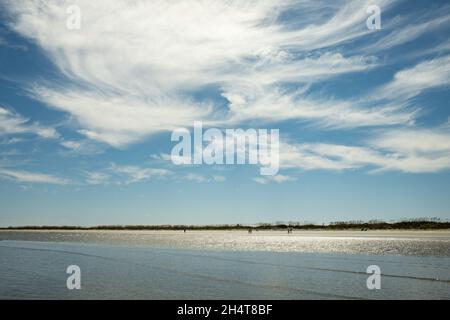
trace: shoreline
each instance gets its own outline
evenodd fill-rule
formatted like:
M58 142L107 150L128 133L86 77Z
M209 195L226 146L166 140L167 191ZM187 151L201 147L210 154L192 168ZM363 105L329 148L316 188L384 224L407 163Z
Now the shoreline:
M143 225L135 226L129 225L117 226L113 225L109 226L94 226L90 227L74 226L20 226L0 227L0 231L183 231L249 231L255 232L268 231L288 232L288 230L298 232L333 232L348 231L359 232L382 231L450 231L450 222L440 222L438 223L406 223L386 224L388 223L377 224L345 225L347 224L320 226L316 225L299 226L295 225L266 225L262 226L248 225L207 225L203 226L183 225L161 225L149 226Z
M253 230L253 233L249 233L245 230L236 229L218 230L188 230L185 234L183 230L121 230L99 229L10 229L0 229L0 233L11 233L15 232L32 233L102 233L106 234L111 233L125 234L160 235L178 235L183 234L187 236L192 235L214 233L231 234L245 236L283 236L306 237L335 237L380 238L441 238L450 239L450 230L446 229L434 230L371 230L366 231L354 230L293 230L293 233L288 234L286 230Z

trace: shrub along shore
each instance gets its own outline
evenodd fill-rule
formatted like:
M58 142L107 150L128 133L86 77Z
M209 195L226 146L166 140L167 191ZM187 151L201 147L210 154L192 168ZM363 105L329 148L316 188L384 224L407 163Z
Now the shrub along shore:
M13 226L4 228L0 228L0 230L158 230L162 231L167 230L247 230L284 230L288 229L297 230L360 230L364 231L373 230L435 230L450 229L450 222L446 221L424 220L410 220L408 221L389 222L379 221L360 222L362 221L336 222L328 224L321 224L295 223L291 222L287 223L262 223L253 225L239 224L205 225L104 225L87 227L77 226Z

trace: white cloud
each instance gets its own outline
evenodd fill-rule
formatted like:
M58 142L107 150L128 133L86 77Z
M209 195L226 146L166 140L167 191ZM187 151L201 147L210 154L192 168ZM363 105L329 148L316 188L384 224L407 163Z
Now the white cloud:
M309 55L300 59L284 51L277 51L274 53L269 52L262 54L259 61L254 64L242 64L232 78L226 80L225 88L230 85L235 86L249 83L261 86L276 85L280 83L310 83L327 79L346 73L366 71L371 69L377 66L377 59L374 57L359 56L345 57L341 53L332 51L314 55ZM274 58L270 55L278 55Z
M344 147L340 146L319 144L301 144L285 143L286 142L280 144L280 167L286 169L298 168L305 170L327 170L338 171L355 168L359 166L352 161L350 163L334 157L330 157L319 152L318 148L326 146L335 147ZM345 152L339 152L337 156L346 156ZM336 154L332 155L336 157Z
M169 179L172 181L188 181L200 183L215 181L213 182L222 182L226 181L226 177L219 175L213 175L211 178L204 175L195 173L188 173L184 175L179 174L175 175L172 171L165 169L141 167L143 166L129 165L125 166L114 163L109 167L99 171L85 171L85 180L87 184L96 185L125 185L157 179Z
M77 141L62 141L60 144L66 148L75 150L80 148L81 147L81 143Z
M112 163L109 167L101 170L93 171L85 171L85 183L92 185L125 185L157 179L165 179L172 175L171 171L164 169L143 167L134 165L119 165Z
M59 152L62 155L76 156L83 155L94 155L99 154L104 152L105 146L104 144L93 141L88 139L76 140L65 140L61 139L59 143L66 149Z
M390 106L392 105L370 107L367 102L363 104L355 100L342 101L317 97L309 97L302 92L298 93L288 93L278 90L262 90L259 88L246 88L241 86L232 89L224 94L230 102L230 119L227 121L237 123L257 119L265 121L272 122L294 119L313 121L323 127L346 128L354 128L359 127L404 124L408 124L412 123L418 110L408 110L401 107L403 106Z
M158 132L191 125L194 120L226 122L243 120L254 116L260 111L270 110L268 119L275 121L286 118L306 118L342 126L389 124L408 121L410 115L394 109L363 110L342 102L332 107L326 99L309 99L291 95L281 89L285 83L293 82L309 84L350 72L361 72L377 65L372 58L345 55L331 48L370 33L364 26L367 15L365 10L371 1L337 1L332 4L321 1L259 0L223 1L168 1L162 0L131 2L124 0L76 1L81 9L82 19L81 30L66 30L67 2L58 0L21 2L5 0L3 6L11 17L10 24L15 31L37 43L67 79L59 84L39 83L31 88L34 97L54 108L71 114L81 127L80 133L91 139L98 140L120 148ZM215 106L208 103L200 103L193 98L193 93L207 86L217 87L230 102L230 117L223 118L223 113ZM280 15L287 10L299 13L298 20L280 19ZM256 87L249 92L238 89L246 86L242 78ZM394 1L377 1L386 11ZM317 49L320 53L308 54Z
M70 180L64 179L50 175L46 174L26 171L5 169L0 169L0 177L14 180L15 181L25 183L39 183L48 184L65 185L70 183Z
M20 115L2 107L0 107L0 135L11 135L20 134L31 133L46 139L56 139L60 136L54 128L41 126L39 123L33 122L21 116Z
M164 169L154 168L149 168L131 165L125 166L121 165L117 165L113 163L108 170L111 173L116 175L122 179L119 183L123 183L128 184L155 179L159 179L164 178L172 174L172 172L168 170Z
M86 182L91 185L95 185L108 184L110 181L110 175L106 173L102 172L86 172Z
M416 118L423 109L412 106L411 99L430 89L450 86L450 55L422 62L410 68L402 70L396 73L392 81L376 88L372 91L359 96L355 94L356 98L341 100L312 96L305 93L306 89L295 92L288 92L279 88L240 84L230 88L223 94L230 103L230 122L242 122L257 119L273 122L291 119L296 119L313 121L323 127L340 128L353 128L369 126L404 125L410 126L414 124Z
M162 161L172 161L172 158L170 154L165 153L161 153L159 154L155 154L151 155L151 158L155 160Z
M395 126L400 129L378 131L367 141L359 141L359 145L343 145L327 143L281 143L280 148L281 166L286 169L322 170L395 170L405 172L436 172L449 168L448 130L442 128L413 130L416 118L424 108L415 107L413 98L428 90L447 86L450 82L450 56L438 57L397 72L391 81L380 85L370 92L354 93L353 98L344 100L328 96L326 92L311 94L312 85L349 73L368 71L382 65L375 57L365 55L371 47L375 53L409 42L429 32L448 26L448 16L424 16L416 23L399 27L407 17L386 23L392 32L370 46L348 50L339 46L373 33L365 28L366 10L371 1L297 1L283 0L198 1L192 0L174 1L78 0L82 15L81 31L65 29L67 0L23 1L4 0L2 6L9 15L12 28L38 45L61 72L64 82L36 82L30 89L35 98L58 110L69 113L79 124L79 132L88 138L120 148L162 131L191 126L194 120L203 120L206 125L231 125L252 121L277 122L292 119L312 122L324 128L354 128L372 126ZM168 170L135 166L121 166L113 164L108 170L87 173L87 183L131 183L172 176ZM59 138L56 130L34 123L4 108L0 108L0 134L32 133L44 138ZM207 87L216 90L227 100L226 108L220 107L211 102L199 102L195 94ZM61 146L79 152L85 146L84 142L61 140ZM279 175L272 178L254 178L259 183L290 181L288 176ZM191 174L178 179L202 182L220 179ZM384 12L400 1L378 1ZM279 17L286 9L295 12L295 21ZM170 160L170 155L162 154L152 158L159 160Z
M155 99L149 96L135 96L131 97L124 94L105 95L101 93L74 91L62 93L44 88L35 88L35 94L39 99L43 99L48 104L60 110L69 112L78 119L81 126L88 129L83 129L78 132L92 139L107 143L115 147L120 147L138 141L148 135L165 130L173 130L180 126L187 126L192 125L193 121L203 117L208 114L211 107L206 105L196 105L186 100L182 102L173 98L160 96Z
M352 146L320 143L294 144L285 142L280 144L280 167L285 169L322 170L340 171L362 169L372 172L393 171L412 173L431 173L450 169L450 130L445 127L434 129L399 129L385 130L366 141L367 146L356 145Z
M450 7L447 5L438 9L434 8L428 13L418 19L417 14L400 17L396 17L383 22L383 29L391 31L379 40L370 44L370 45L363 47L364 51L369 52L382 51L408 43L426 34L440 29L447 28L450 24L450 16L444 14L449 11Z
M214 181L217 182L224 182L226 181L226 177L217 175L214 175L213 178Z
M285 175L279 175L281 174L272 176L257 177L252 180L260 184L267 184L271 182L275 182L279 184L282 183L291 181L295 181L298 179L297 178Z
M436 152L450 152L450 130L444 127L443 128L431 129L405 129L391 130L387 131L368 142L373 146L382 149L404 153L417 153L430 154Z
M12 138L7 138L3 139L0 141L0 145L11 145L23 142L25 140L21 138L14 137Z
M208 182L210 180L204 176L199 174L189 173L183 177L184 180L196 182L200 183L204 182Z
M384 99L390 101L404 101L414 97L427 90L440 87L449 86L450 82L450 55L422 62L410 68L397 72L391 82L386 85L379 87L370 98L378 100Z

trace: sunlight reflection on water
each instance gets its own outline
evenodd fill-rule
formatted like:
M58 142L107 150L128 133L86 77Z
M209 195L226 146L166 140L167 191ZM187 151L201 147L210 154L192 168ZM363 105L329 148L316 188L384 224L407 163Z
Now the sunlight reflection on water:
M450 232L373 232L369 233L361 232L298 232L289 235L282 232L271 232L260 231L249 234L244 231L189 231L185 233L177 231L53 231L49 232L41 231L36 232L9 231L0 233L0 240L13 240L55 242L72 242L145 246L175 248L188 248L218 250L245 251L303 252L336 253L356 253L450 257Z

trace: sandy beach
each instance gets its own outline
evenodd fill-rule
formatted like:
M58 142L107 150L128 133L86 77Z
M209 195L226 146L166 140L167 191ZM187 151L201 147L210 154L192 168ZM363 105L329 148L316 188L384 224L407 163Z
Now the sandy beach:
M283 230L259 230L253 231L252 235L267 236L278 236L313 237L344 237L367 238L429 238L450 239L450 230L370 230L366 231L354 230L295 230L290 234ZM196 234L200 235L205 234L232 234L237 235L248 234L248 231L238 230L188 230L185 234L183 231L157 230L62 230L44 230L2 229L0 234L4 234L21 232L28 233L74 233L72 232L91 234L95 233L112 234L137 234L148 235L152 234L159 235L168 235L181 234L192 235Z

